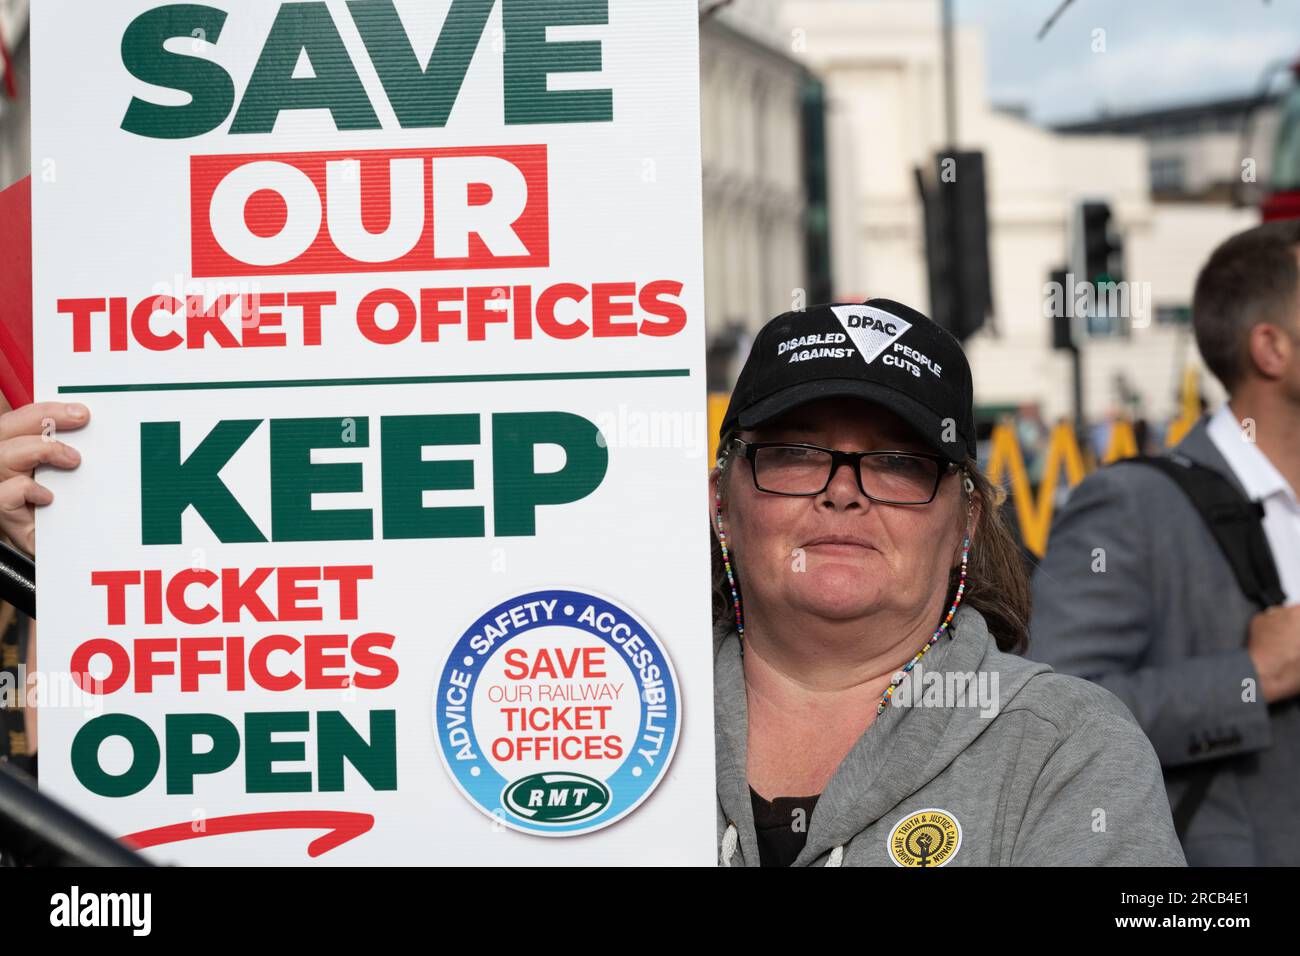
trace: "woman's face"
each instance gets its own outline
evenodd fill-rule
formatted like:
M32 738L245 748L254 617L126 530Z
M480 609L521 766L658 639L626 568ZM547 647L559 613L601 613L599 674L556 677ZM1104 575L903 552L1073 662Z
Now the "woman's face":
M965 517L959 476L945 473L934 500L926 505L882 505L863 496L850 467L840 466L823 494L796 498L760 492L755 486L750 464L735 451L723 508L723 523L740 571L746 608L779 616L795 610L831 620L849 620L888 609L907 619L935 615L946 594L950 569L959 562ZM895 450L931 452L906 423L882 407L859 399L833 398L806 403L761 428L739 433L745 441L798 441L848 451ZM848 544L823 540L834 535L852 540ZM710 502L716 490L717 472L715 468Z

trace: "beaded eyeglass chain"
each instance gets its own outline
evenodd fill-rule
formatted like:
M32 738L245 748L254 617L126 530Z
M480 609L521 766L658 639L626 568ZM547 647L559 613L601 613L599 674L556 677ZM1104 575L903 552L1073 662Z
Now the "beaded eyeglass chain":
M971 522L971 506L969 496L974 492L974 485L969 476L965 476L963 484L968 496L967 513L967 524L963 541L961 562L958 586L953 601L942 622L924 645L907 664L896 673L878 703L877 715L884 713L896 689L921 659L948 629L962 600L966 588L970 546ZM733 608L742 656L744 651L744 632L743 615L721 515L721 482L715 497L715 510L717 530L725 570L733 597Z

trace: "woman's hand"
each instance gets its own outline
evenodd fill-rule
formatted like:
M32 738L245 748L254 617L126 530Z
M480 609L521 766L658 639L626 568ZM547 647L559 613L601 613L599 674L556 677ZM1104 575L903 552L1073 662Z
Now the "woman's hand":
M89 409L78 403L45 402L27 405L0 415L0 529L11 541L31 555L35 556L34 506L51 504L54 493L34 480L34 470L39 464L63 468L75 468L81 461L80 452L55 437L61 432L82 427L89 421Z

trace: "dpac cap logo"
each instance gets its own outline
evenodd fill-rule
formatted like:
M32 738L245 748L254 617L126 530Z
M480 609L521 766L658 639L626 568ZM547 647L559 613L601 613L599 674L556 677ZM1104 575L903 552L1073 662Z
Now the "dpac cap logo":
M867 305L841 305L830 308L857 347L864 360L869 364L911 328L911 323L887 312Z

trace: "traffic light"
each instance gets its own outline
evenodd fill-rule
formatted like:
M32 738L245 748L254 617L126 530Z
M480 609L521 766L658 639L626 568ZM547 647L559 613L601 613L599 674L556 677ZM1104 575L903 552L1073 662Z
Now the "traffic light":
M1078 205L1078 244L1079 265L1082 280L1090 285L1090 306L1086 315L1087 330L1090 335L1128 335L1127 317L1114 309L1123 278L1123 243L1114 227L1114 219L1110 205L1101 201L1085 201Z
M928 184L918 168L917 178L924 214L931 317L960 340L964 340L980 328L992 310L984 158L979 151L958 151L937 154L934 184Z
M1098 284L1123 281L1123 242L1112 228L1113 215L1109 204L1104 202L1084 202L1081 209L1084 264L1084 281Z

